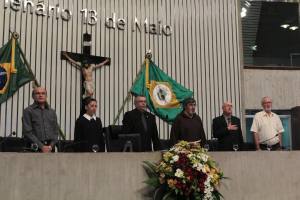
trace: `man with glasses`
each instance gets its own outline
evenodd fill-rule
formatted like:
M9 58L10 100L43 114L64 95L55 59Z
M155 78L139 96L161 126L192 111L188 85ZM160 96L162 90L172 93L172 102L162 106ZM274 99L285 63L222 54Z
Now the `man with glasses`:
M41 87L38 87L33 90L32 95L33 100L34 98L34 103L26 108L23 113L23 119L22 117L23 126L22 130L25 137L30 140L30 142L38 147L38 151L45 153L49 152L54 151L54 147L57 142L58 138L59 129L57 121L57 117L55 111L51 109L47 101L47 92L45 88Z
M200 116L195 113L196 103L196 102L193 98L189 98L184 101L183 106L184 110L176 117L175 121L172 126L171 130L170 139L172 144L175 144L182 140L189 142L195 142L200 141L201 145L203 146L206 142L205 132L204 131L202 121L200 117Z
M255 145L257 150L280 150L282 147L282 134L284 131L281 120L280 120L279 116L271 111L272 107L272 100L270 97L266 96L267 97L263 97L261 103L262 103L263 111L256 113L253 122L251 129L251 132L253 132L254 136Z
M241 128L240 119L232 115L232 103L228 101L223 103L222 107L223 113L222 115L213 119L213 136L218 139L219 145L219 149L221 150L228 151L233 150L234 145L238 145L239 148L242 147L243 142L243 138Z
M134 100L135 109L131 111L125 113L123 120L123 132L126 133L139 133L141 136L141 151L152 151L152 143L153 145L153 149L156 150L160 150L161 146L158 134L157 125L156 126L155 116L147 111L147 106L146 97L144 96L136 96Z

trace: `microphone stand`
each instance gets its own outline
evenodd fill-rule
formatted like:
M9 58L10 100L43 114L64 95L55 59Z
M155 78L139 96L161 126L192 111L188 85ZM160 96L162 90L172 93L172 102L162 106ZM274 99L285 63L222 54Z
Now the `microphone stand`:
M262 144L271 140L277 137L278 137L279 134L276 134L276 135L268 139L261 142L260 144Z

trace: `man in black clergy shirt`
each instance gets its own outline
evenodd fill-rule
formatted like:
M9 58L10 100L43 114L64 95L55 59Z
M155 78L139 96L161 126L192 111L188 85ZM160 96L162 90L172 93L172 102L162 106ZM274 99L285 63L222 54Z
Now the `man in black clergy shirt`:
M206 139L201 118L195 113L196 103L196 102L193 98L189 98L185 100L183 104L184 110L176 117L175 121L172 126L171 130L170 139L172 144L175 144L182 140L189 142L193 142L200 141L200 142L202 146L206 143Z
M240 122L240 119L234 116L232 116L232 103L230 102L224 102L222 107L223 113L222 115L213 119L213 137L218 138L219 144L219 149L222 150L228 151L229 150L233 150L233 145L238 144L240 149L243 143L243 139Z
M146 97L142 96L136 96L134 100L134 104L136 108L131 111L126 112L123 119L123 132L126 133L139 133L141 136L141 151L152 151L152 142L154 150L160 150L161 146L160 141L158 135L157 127L154 115L146 111L147 107L146 101Z

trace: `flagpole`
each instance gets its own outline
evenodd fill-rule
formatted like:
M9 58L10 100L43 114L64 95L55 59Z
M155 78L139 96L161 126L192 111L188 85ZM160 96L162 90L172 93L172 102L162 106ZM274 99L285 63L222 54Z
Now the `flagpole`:
M23 52L21 48L19 48L20 52L25 64L27 67L27 68L31 74L34 79L34 87L40 87L40 85L36 78L36 77L33 72L28 61L27 60L24 53ZM59 125L59 133L61 137L65 140L66 140L65 134L62 131ZM13 31L12 36L15 40L18 40L19 36L20 35L16 32L14 32Z
M29 63L26 58L25 55L21 49L19 49L25 64L27 67L30 73L34 79L34 83L35 87L40 87L40 85L37 80L31 68ZM13 32L12 35L13 38L17 40L18 40L19 36L19 34L15 32Z
M122 111L123 111L126 104L130 99L132 86L134 85L137 79L140 76L142 69L141 67L137 75L134 80L132 85L125 99L124 100L122 105L118 111L117 115L114 120L113 123L113 125L115 125ZM144 62L150 61L152 57L151 50L148 50L145 56L145 60Z
M115 118L113 122L113 125L115 125L121 113L124 109L125 105L127 104L130 99L131 93L130 91L131 91L132 85L130 89L130 90L129 90L125 99L124 100L122 105L118 111L117 116ZM133 83L134 86L134 84L141 73L142 69L143 68L141 68L138 73L138 74L134 80Z

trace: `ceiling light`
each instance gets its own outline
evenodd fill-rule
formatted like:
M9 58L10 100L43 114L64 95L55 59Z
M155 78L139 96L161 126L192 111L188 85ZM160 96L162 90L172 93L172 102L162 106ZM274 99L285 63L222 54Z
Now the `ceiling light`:
M280 27L285 29L289 27L291 25L287 24L283 24L281 25L280 26Z
M247 9L244 7L242 7L241 11L240 15L241 13L241 18L242 18L246 17L247 13Z
M248 7L252 6L250 5L252 4L248 1L245 1L245 5Z
M289 29L293 31L298 29L300 27L296 26L291 26Z
M254 51L257 51L257 45L255 45L250 48Z

